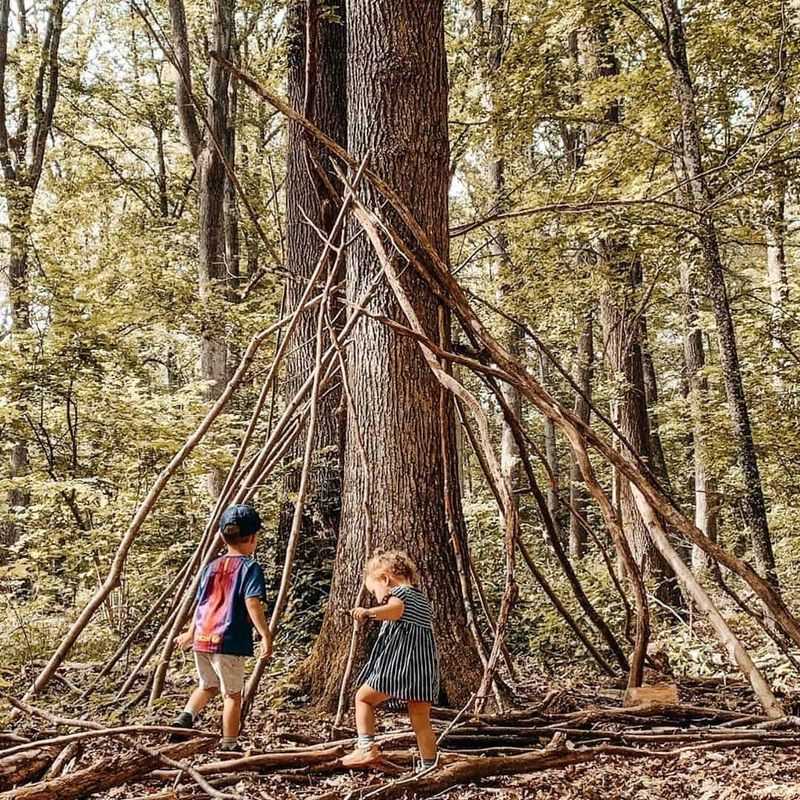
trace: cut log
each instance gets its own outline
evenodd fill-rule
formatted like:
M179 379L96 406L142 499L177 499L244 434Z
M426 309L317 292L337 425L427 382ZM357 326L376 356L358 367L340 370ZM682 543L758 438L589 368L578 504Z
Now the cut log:
M679 702L678 687L674 684L654 684L630 688L626 690L623 702L624 707L628 707L644 705L659 704L677 705Z
M0 759L0 790L6 790L40 777L47 769L59 753L60 748L56 746L34 748L23 753L19 753Z
M215 745L214 741L207 738L198 738L185 743L170 746L160 749L157 754L143 753L127 753L98 761L83 769L49 780L38 782L0 793L0 800L69 800L112 788L145 775L161 764L158 754L162 754L171 758L182 758L210 750ZM50 757L42 768L43 772L58 752L58 748L53 748L50 752ZM30 758L30 754L25 754L21 757Z

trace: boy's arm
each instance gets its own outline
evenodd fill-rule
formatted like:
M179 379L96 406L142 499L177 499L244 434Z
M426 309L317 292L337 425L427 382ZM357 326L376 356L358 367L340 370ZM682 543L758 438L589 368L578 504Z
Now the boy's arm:
M404 611L405 605L399 597L394 596L390 596L386 603L376 607L368 608L359 607L352 610L353 616L360 621L365 619L388 620L392 621L399 620L402 616Z
M260 635L262 640L261 645L260 658L269 658L272 653L272 638L266 618L265 614L263 601L258 597L246 597L245 602L248 614L254 626Z
M188 630L184 632L176 637L175 640L176 645L182 649L186 649L193 644L195 629L195 623L193 618Z

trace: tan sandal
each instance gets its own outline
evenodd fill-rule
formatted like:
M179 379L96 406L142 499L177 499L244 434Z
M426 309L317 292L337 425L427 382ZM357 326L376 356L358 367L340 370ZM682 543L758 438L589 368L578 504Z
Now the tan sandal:
M356 749L342 758L341 763L343 767L360 768L372 767L382 762L382 754L380 749L376 744L367 749Z

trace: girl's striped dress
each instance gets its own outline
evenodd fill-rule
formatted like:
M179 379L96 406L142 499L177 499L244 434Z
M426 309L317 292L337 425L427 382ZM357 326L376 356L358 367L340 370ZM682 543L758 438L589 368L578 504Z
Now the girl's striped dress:
M375 690L401 700L436 703L439 692L439 661L432 628L432 614L429 600L418 590L406 584L391 589L390 594L402 600L405 607L401 619L383 621L374 647L367 662L359 675L358 684L366 684Z

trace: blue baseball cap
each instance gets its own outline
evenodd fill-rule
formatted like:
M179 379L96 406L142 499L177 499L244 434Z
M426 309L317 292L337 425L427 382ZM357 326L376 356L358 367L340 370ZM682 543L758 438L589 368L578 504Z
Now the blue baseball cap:
M219 528L221 532L227 525L236 525L239 529L241 535L246 537L254 534L260 530L262 526L261 520L257 512L252 506L245 504L236 504L228 507L221 516L219 522Z

